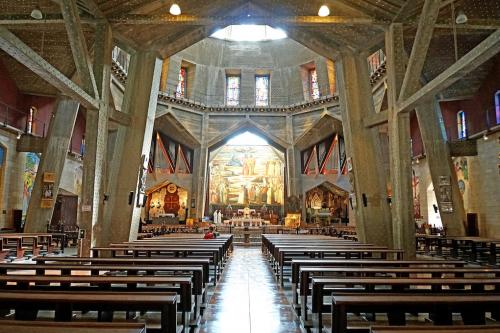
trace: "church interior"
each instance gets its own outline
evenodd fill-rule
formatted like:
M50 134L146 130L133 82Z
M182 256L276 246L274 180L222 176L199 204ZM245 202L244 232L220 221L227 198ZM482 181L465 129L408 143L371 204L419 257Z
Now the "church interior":
M207 333L246 332L488 333L500 332L500 4L499 0L189 0L0 0L0 332L74 333Z

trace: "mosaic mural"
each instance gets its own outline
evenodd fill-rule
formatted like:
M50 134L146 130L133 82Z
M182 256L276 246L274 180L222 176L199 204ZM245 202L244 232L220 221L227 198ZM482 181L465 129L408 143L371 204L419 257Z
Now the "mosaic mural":
M224 205L233 204L248 205L252 204L267 205L283 204L284 198L284 154L271 146L236 146L226 145L213 152L209 167L210 173L209 200L210 204L220 204Z
M39 163L40 163L40 159L39 155L35 153L30 152L26 154L26 162L23 177L23 204L22 208L23 214L23 220L25 219L31 194L35 181L37 171Z

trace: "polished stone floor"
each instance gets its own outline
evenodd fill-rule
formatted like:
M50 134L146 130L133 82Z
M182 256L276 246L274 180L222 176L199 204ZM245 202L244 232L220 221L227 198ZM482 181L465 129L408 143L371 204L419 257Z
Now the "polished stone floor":
M270 268L261 252L260 247L235 247L234 253L228 262L223 275L210 300L201 323L199 333L269 333L302 332L299 322L282 289L278 286L273 277Z

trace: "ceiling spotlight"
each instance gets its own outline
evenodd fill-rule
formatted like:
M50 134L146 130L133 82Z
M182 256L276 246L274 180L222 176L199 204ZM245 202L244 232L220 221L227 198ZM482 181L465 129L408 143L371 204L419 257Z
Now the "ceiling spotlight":
M181 14L181 10L178 4L174 3L175 4L172 4L169 11L170 13L171 14L176 16Z
M483 136L483 139L486 141L489 139L487 135L487 134L486 132Z
M43 19L43 14L39 6L37 5L32 11L30 15L33 19L39 20Z
M21 137L21 133L19 131L16 137L18 141Z
M318 12L318 16L323 17L325 17L329 15L330 14L330 10L329 10L328 6L324 5L322 5L319 10Z
M459 10L457 14L455 22L457 23L455 24L464 24L468 21L468 17L467 16L464 12L463 10Z

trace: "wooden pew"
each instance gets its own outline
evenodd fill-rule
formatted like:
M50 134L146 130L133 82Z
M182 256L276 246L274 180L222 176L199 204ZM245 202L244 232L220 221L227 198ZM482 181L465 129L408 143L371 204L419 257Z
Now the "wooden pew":
M185 258L197 257L193 254L201 254L202 258L204 256L210 258L212 264L214 265L215 275L217 277L222 266L222 261L221 250L218 246L210 247L178 246L172 246L153 247L151 246L143 247L98 247L92 248L93 257L103 257L104 254L111 253L113 258L119 257L120 258L136 258L140 257L147 258L152 258L154 253L154 258L163 257L177 257L182 256Z
M177 333L177 297L176 293L154 292L137 293L131 292L110 292L100 291L96 292L82 291L45 291L24 290L20 291L4 291L0 292L0 309L5 310L15 310L16 319L27 320L35 320L39 310L55 310L56 314L55 321L71 321L73 311L155 311L161 313L161 333Z
M436 267L407 267L403 268L399 267L382 266L378 267L326 267L300 267L300 290L298 294L300 295L300 304L297 308L304 311L304 314L307 315L307 310L306 305L307 295L311 295L310 282L311 276L320 277L326 273L334 274L339 277L347 278L362 277L374 277L379 274L386 276L389 274L394 275L395 278L408 278L412 275L418 275L420 280L424 276L435 278L441 278L445 273L449 279L451 274L457 278L466 277L465 274L471 274L475 277L484 278L493 277L500 278L500 269L474 268L437 267Z
M472 289L465 292L479 294L485 292L485 286L494 286L496 291L500 290L500 278L360 278L356 277L342 278L326 278L314 277L312 280L312 303L313 327L316 329L322 329L322 313L324 308L323 299L325 295L325 286L333 287L360 286L359 292L364 292L368 291L374 293L379 292L399 294L416 294L425 292L440 296L450 292L450 290L444 291L442 286L448 286L460 289L451 290L455 293L462 291L464 286L470 286ZM410 286L429 287L432 289L410 289ZM377 289L382 286L391 288L389 289ZM405 297L410 300L414 298L407 295ZM392 300L392 295L389 297L385 296L386 299ZM344 291L338 289L333 294ZM349 287L349 292L356 291Z
M0 323L0 333L35 333L87 333L91 332L98 333L146 333L146 326L142 323L106 323L84 322L57 322L35 321L24 321L2 320Z
M70 263L84 265L84 264L99 265L135 265L146 266L150 265L171 266L169 265L184 266L201 265L203 268L203 279L205 283L209 283L210 260L205 258L106 258L84 257L73 257L51 256L44 257L39 257L31 259L39 265L50 265L65 263ZM217 277L214 269L214 271L214 282Z
M383 249L377 248L372 249L368 248L357 248L341 247L323 248L307 247L309 248L298 249L278 248L278 266L279 268L278 277L283 287L284 283L283 275L285 263L290 262L291 264L291 258L295 255L300 255L306 253L318 253L319 258L323 258L327 255L331 255L345 259L350 259L357 256L361 259L369 259L376 260L387 259L387 255L390 254L395 255L398 260L402 259L404 251L402 250ZM290 261L287 261L287 257L290 257Z
M404 325L404 313L434 313L433 321L437 325L451 325L451 312L458 312L462 313L462 317L465 324L477 324L482 320L475 315L477 314L497 310L500 306L500 295L476 295L472 297L469 295L414 295L410 297L406 295L370 295L365 294L361 295L345 295L339 296L333 295L332 300L332 326L331 331L337 333L347 333L347 313L374 312L396 313L402 314L394 324Z
M93 276L121 273L132 276L136 276L140 273L144 272L149 276L153 275L166 276L160 274L169 273L176 273L181 272L192 277L192 293L195 298L195 310L193 314L196 320L201 314L201 308L206 298L206 293L205 284L203 280L203 270L202 266L190 266L132 265L69 265L53 264L49 265L29 264L16 264L12 263L0 264L0 276L10 273L19 274L19 271L32 271L31 275L35 274L40 275L55 276L53 271L58 271L61 276L75 276L80 275L84 272L89 273Z
M178 309L182 314L182 322L184 327L188 327L191 319L191 313L194 312L192 298L192 281L191 277L150 276L106 276L102 275L98 276L76 276L32 275L12 275L0 275L0 289L5 290L18 290L35 289L53 291L94 291L97 289L115 292L129 292L133 291L138 292L176 292L180 297L180 301ZM179 285L179 287L170 287L173 285ZM151 285L156 285L153 287L148 287ZM199 318L194 318L195 322Z
M436 267L462 267L465 265L465 261L455 260L362 260L330 259L292 259L291 280L294 304L297 304L298 297L296 290L300 280L300 268L309 266L326 267L378 267L419 267L423 266Z
M500 332L500 325L474 325L460 326L456 325L454 326L408 326L404 327L398 326L372 326L370 332L373 333L427 333L431 332L436 333L436 332L443 333L496 333Z

